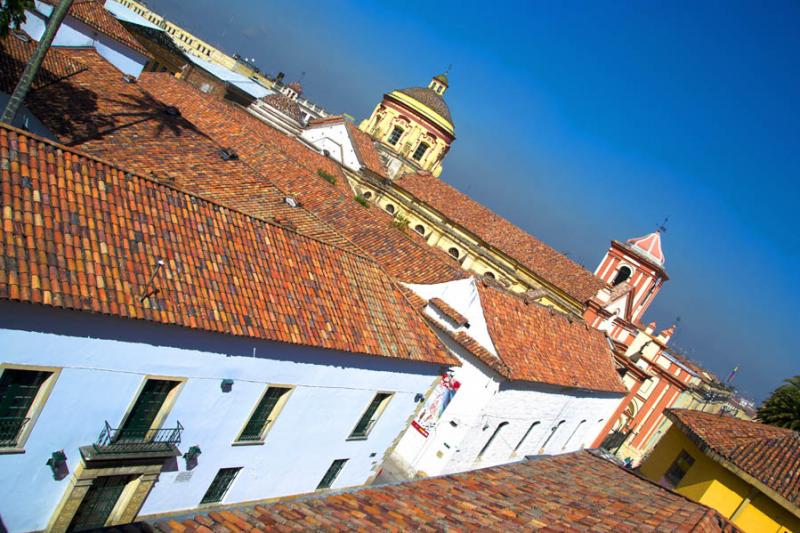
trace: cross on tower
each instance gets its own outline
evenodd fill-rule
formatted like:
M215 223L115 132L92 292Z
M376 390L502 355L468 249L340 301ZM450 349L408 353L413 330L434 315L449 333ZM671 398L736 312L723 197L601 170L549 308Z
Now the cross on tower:
M666 233L667 229L666 225L669 219L668 215L661 224L657 225L657 229L656 231L660 233Z

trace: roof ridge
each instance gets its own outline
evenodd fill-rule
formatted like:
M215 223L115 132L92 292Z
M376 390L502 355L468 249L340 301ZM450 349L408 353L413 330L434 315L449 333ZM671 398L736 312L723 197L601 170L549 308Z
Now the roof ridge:
M138 173L127 169L118 164L76 149L25 130L20 129L6 123L0 123L0 128L15 132L19 135L30 138L42 143L47 144L64 151L111 167L161 187L167 188L188 196L259 222L272 226L281 230L316 242L366 260L379 266L384 273L391 279L390 275L384 271L377 261L363 252L359 246L353 246L362 253L357 253L327 241L295 230L272 221L223 204L198 194ZM350 240L342 236L346 240Z
M586 273L588 278L594 278L599 284L606 285L602 280L587 268L537 237L502 215L491 209L458 188L441 177L433 176L430 172L422 170L417 172L405 174L397 178L393 183L398 186L412 196L418 198L417 194L411 189L405 186L405 182L413 182L414 177L428 177L438 183L454 192L464 199L472 203L475 207L484 211L511 226L525 237L534 240L538 245L550 250L560 260L565 261L577 269ZM518 254L514 254L489 242L488 238L480 234L461 222L455 222L459 225L464 227L471 233L490 247L497 249L502 253L516 260L526 268L540 275L545 281L566 294L572 296L571 292L551 279L552 276L542 274L540 266L537 270L529 266L530 261L526 259L521 259ZM426 205L437 212L449 221L453 218L436 206L425 200Z

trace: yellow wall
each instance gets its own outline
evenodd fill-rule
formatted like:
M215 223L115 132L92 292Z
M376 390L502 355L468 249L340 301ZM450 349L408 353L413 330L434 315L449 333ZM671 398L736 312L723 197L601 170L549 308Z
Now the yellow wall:
M800 532L800 520L764 494L754 490L753 486L742 479L707 456L689 440L679 428L672 426L640 467L640 472L649 479L658 483L683 449L696 460L675 490L686 497L715 509L727 518L731 518L746 498L751 497L750 501L733 521L739 527L746 532L778 532L791 531Z

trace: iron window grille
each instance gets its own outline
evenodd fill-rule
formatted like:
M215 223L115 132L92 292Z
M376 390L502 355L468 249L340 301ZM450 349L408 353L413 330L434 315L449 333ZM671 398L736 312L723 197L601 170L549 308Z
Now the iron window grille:
M349 437L351 439L365 438L371 430L381 413L380 409L382 408L392 395L388 393L377 393L368 407L359 420Z
M183 427L179 421L175 428L164 428L150 429L143 432L138 430L132 431L125 428L112 428L106 420L104 428L93 446L96 452L110 454L144 453L164 451L171 451L180 444Z
M43 384L52 375L50 372L42 371L14 369L4 369L0 378L0 447L12 447L17 445L23 430L29 421L29 414Z
M18 417L0 417L0 447L13 447L17 445L21 433L24 427L28 422L30 418Z
M221 502L223 498L241 469L239 466L235 468L224 468L219 470L202 499L200 504Z
M326 489L330 488L340 473L348 459L338 459L333 461L333 462L327 471L318 485L316 490Z
M275 417L273 415L278 403L291 389L283 387L269 387L263 395L238 439L240 441L257 441L261 440L265 430Z
M695 459L684 450L683 450L672 464L665 474L663 480L669 488L676 488L694 463Z

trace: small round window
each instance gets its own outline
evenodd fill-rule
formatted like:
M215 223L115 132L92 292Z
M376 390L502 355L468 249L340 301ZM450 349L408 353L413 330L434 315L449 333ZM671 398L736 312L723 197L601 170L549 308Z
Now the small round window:
M370 191L364 191L362 195L362 197L366 199L370 199L372 196L372 192Z
M448 253L455 258L459 258L460 254L460 253L458 249L454 247L450 247L452 248L449 248Z
M494 273L490 271L486 271L484 274L487 278L494 279L496 279L496 277Z
M385 209L387 212L393 214L395 211L395 206L392 204L386 204Z
M415 226L415 231L421 235L424 235L425 231L425 230L424 226L418 224L418 225Z

